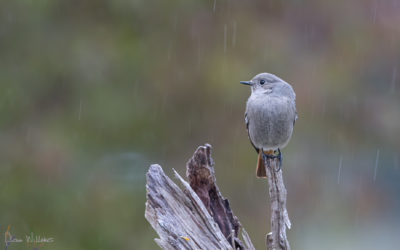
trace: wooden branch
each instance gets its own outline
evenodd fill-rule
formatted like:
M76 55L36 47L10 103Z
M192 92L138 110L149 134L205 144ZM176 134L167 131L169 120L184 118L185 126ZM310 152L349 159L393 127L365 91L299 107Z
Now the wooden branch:
M190 185L174 170L175 176L180 182L185 190L183 191L170 179L165 175L160 165L151 165L147 175L147 196L145 216L149 222L158 234L160 238L155 240L158 245L164 249L255 249L246 231L242 227L242 233L243 243L238 237L241 226L239 221L230 208L228 200L223 197L218 188L214 174L213 163L211 156L211 146L207 144L198 148L187 164L187 175Z
M286 225L290 230L291 224L286 207L286 200L287 192L283 182L282 170L278 171L274 170L277 168L276 163L277 161L271 160L273 159L268 159L265 165L269 187L269 191L271 211L271 232L266 235L266 240L267 250L279 249L280 250L290 250L290 246L287 239L286 230Z

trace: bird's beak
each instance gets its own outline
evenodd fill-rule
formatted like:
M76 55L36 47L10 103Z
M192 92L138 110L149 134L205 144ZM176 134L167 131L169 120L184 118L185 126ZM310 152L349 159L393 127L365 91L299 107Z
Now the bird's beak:
M250 81L240 81L241 84L248 85L252 85L254 84Z

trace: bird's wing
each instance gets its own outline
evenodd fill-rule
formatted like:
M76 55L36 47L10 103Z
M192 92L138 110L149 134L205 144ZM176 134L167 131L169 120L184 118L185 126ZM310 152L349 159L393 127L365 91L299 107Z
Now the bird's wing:
M248 133L248 137L252 145L255 149L258 154L259 152L259 148L256 147L251 140L249 132L249 120L247 116L247 112L245 112L244 121L245 119L246 128Z

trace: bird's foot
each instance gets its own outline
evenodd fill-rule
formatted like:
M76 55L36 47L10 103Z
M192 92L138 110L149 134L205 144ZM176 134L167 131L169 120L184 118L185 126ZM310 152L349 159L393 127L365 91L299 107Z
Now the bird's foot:
M279 161L279 165L277 170L274 171L279 172L281 169L282 164L282 160L283 160L281 151L278 147L278 155L276 157ZM273 152L276 153L276 152L277 151Z
M262 157L264 161L267 161L269 159L274 159L277 157L273 154L270 154L274 151L270 150L272 151L267 151L267 154L263 149L262 152Z
M274 170L277 172L279 172L281 170L282 162L282 155L280 150L278 147L278 150L273 151L273 154L271 154L265 153L262 149L262 156L263 160L266 164L265 165L269 167L269 163L268 159L278 159L279 161L279 165L277 169Z

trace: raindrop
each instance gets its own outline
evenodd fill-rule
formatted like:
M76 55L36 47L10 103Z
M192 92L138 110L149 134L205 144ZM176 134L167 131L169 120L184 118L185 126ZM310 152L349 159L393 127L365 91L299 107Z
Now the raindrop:
M377 23L376 22L377 12L377 4L375 1L373 8L373 24Z
M399 159L398 155L395 155L393 159L394 163L394 167L397 171L399 168Z
M32 130L30 126L27 128L26 139L26 143L30 143L31 139L31 130Z
M225 23L224 28L224 54L226 54L227 44L227 26Z
M340 156L339 165L338 172L337 183L340 184L341 171L342 167L343 160L343 156Z
M325 117L326 109L326 99L324 98L322 102L321 117L324 118Z
M192 133L192 119L188 119L188 124L187 122L188 130L188 134L191 135Z
M377 172L378 167L379 159L380 150L378 148L377 150L375 162L375 165L374 172L373 180L375 183Z
M171 59L171 53L172 47L171 42L170 40L169 45L167 51L167 60L170 61Z
M78 120L81 120L82 106L82 101L80 98L79 109L78 116Z
M213 12L215 12L216 8L216 0L214 0L213 8Z
M175 16L173 24L173 30L176 31L177 31L178 18L179 17Z
M202 56L201 49L201 43L200 38L198 38L197 55L197 69L200 70Z
M394 93L395 91L396 85L397 71L397 67L394 67L392 73L391 88L391 93Z

